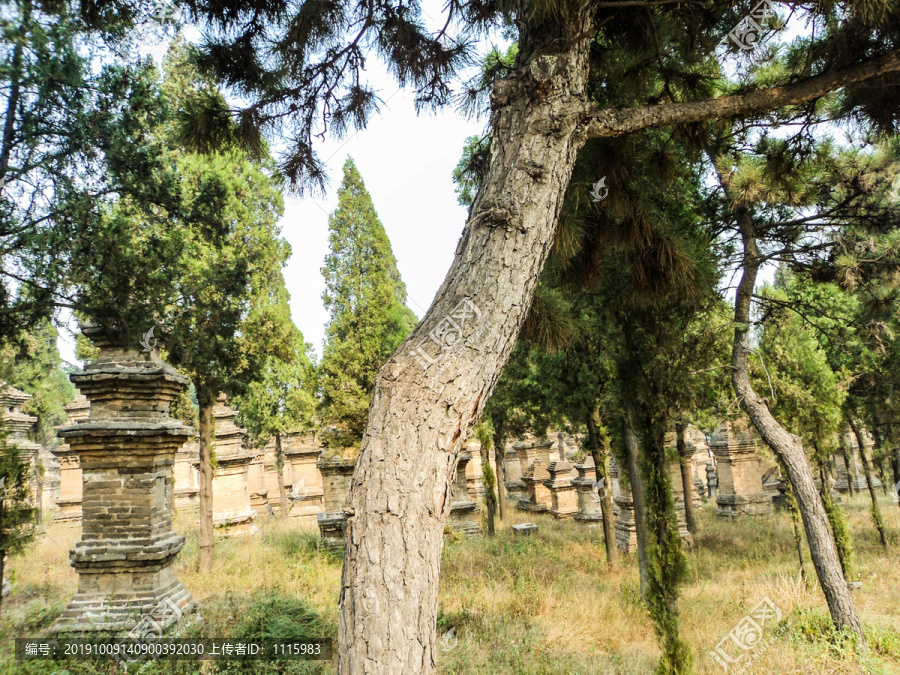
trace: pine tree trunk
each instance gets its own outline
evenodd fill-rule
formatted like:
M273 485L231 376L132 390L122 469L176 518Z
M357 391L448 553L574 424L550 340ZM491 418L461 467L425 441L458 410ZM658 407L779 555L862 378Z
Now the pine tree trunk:
M206 385L197 385L197 393L199 408L199 514L200 524L199 569L200 573L211 573L213 565L214 537L213 512L213 500L212 484L213 476L212 459L214 430L213 411L215 396Z
M831 529L843 574L846 580L851 578L851 557L849 535L845 516L833 499L831 493L831 487L828 480L828 468L819 447L814 440L813 444L815 449L821 484L819 492Z
M613 569L618 567L618 549L615 534L615 517L613 511L613 487L609 476L608 459L608 449L600 444L597 428L599 421L599 410L595 409L587 419L590 449L595 468L596 481L603 480L605 490L601 498L601 510L603 521L604 542L608 566Z
M842 434L841 440L842 454L845 464L845 469L848 485L848 492L851 499L855 496L855 488L853 484L854 480L851 470L850 457L851 459L850 449L844 441Z
M288 513L287 500L287 496L284 479L284 455L282 445L281 433L275 433L275 450L276 470L278 483L280 506L280 519L286 519Z
M751 301L761 260L752 221L748 212L739 208L737 215L744 248L743 273L737 291L735 306L735 331L732 356L732 383L741 406L765 441L783 462L803 519L813 563L833 620L838 630L848 628L859 635L860 640L864 641L861 625L843 574L825 510L815 487L812 474L800 438L787 432L772 415L766 403L752 388L749 371L749 334Z
M874 486L873 473L866 446L866 436L864 432L864 428L859 421L854 421L851 417L849 424L856 438L859 445L859 452L865 475L868 489L871 501L871 512L874 524L878 532L882 546L885 550L889 549L884 526L877 499L877 493Z
M500 434L494 433L493 439L495 462L497 469L496 476L499 501L498 505L499 515L500 519L505 521L507 516L507 493L505 483L505 469L504 465L505 457L505 443Z
M588 3L575 3L563 9L567 20L552 19L535 28L523 21L518 66L510 77L495 84L492 95L491 152L487 173L472 207L449 273L424 319L378 373L349 500L339 622L338 672L343 675L412 673L428 675L434 671L437 594L444 525L450 509L450 486L460 446L481 412L515 344L549 250L578 151L585 139L579 125L583 124L591 27Z
M641 597L646 599L648 576L648 564L646 547L647 543L647 519L646 500L643 483L639 466L639 445L629 414L625 424L625 441L627 457L629 478L631 489L638 550Z
M686 524L688 530L691 534L696 536L698 529L695 516L693 500L693 493L694 487L691 472L691 468L689 460L691 456L688 452L684 436L686 424L678 423L676 426L676 439L677 448L680 464L684 499Z
M494 486L483 480L485 473L485 467L490 471L489 449L482 444L480 446L480 453L482 464L482 479L485 484L485 502L487 510L488 526L488 535L492 537L495 535L496 494L494 491ZM495 474L494 476L494 483L498 482Z

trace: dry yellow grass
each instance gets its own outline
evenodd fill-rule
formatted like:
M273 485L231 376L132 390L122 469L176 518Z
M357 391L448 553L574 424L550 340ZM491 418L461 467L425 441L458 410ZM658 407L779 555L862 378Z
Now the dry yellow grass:
M474 540L447 539L440 590L439 632L455 627L455 636L438 644L439 673L531 674L548 673L644 675L653 672L659 653L653 627L640 602L636 558L626 557L617 571L607 570L600 528L513 511L511 521L500 526L497 537ZM705 505L700 515L702 531L689 557L689 571L680 602L682 635L693 650L698 675L725 672L707 655L749 611L767 596L780 608L790 624L783 635L753 650L745 674L900 674L900 509L885 500L882 505L893 548L885 554L873 534L866 501L859 497L846 504L855 547L856 576L864 585L854 595L860 615L869 632L871 649L861 656L829 634L825 601L817 586L800 581L788 516L783 514L733 521L715 518L713 505ZM179 518L175 529L189 534L187 544L177 563L177 575L194 595L211 630L225 637L256 598L270 594L303 598L330 627L336 625L340 572L340 558L314 550L314 530L298 531L291 524L269 519L257 535L219 541L213 574L197 573L197 540L192 517ZM10 574L16 589L3 607L0 673L19 673L10 658L12 637L43 634L76 590L77 577L68 564L68 550L78 538L78 528L51 525L26 555L12 559ZM515 537L507 526L531 519L541 526L532 537ZM200 663L186 664L178 672L200 672ZM769 625L764 640L774 636L775 628ZM807 572L814 574L807 555Z

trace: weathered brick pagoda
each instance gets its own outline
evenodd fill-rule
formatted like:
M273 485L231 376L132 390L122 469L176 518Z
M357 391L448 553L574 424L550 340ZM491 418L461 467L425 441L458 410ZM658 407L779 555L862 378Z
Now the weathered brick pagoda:
M53 450L60 467L60 490L56 503L58 507L52 522L65 522L79 525L82 517L82 489L83 479L78 454L69 444L62 444ZM68 426L74 425L89 418L90 412L90 403L85 395L78 395L65 409L68 420Z
M156 350L147 354L109 344L94 327L85 327L84 332L100 350L100 357L69 377L90 402L90 417L58 431L78 457L83 476L82 538L70 553L71 564L79 574L78 590L54 628L54 632L103 632L131 630L142 617L168 605L179 609L158 617L165 628L195 606L189 593L175 576L173 564L186 539L172 530L173 468L175 454L193 430L169 416L169 405L189 381L160 359Z

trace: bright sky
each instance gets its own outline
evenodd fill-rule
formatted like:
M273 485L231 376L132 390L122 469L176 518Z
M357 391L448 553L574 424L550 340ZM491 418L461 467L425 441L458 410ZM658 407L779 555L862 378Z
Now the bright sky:
M284 272L293 320L320 357L327 314L320 299L325 286L321 271L328 248L328 214L336 208L343 164L348 156L353 157L389 237L403 279L407 287L409 307L421 318L431 303L450 266L468 211L458 204L451 175L460 158L466 137L483 134L485 120L466 119L450 107L434 112L415 113L412 91L402 90L374 57L367 63L371 85L383 102L380 115L373 117L367 129L339 140L327 139L315 148L328 168L329 181L326 198L285 196L285 213L281 223L283 236L289 241L293 252ZM442 0L423 1L426 25L430 28L440 27ZM63 358L73 364L80 364L74 356L74 335L62 330L58 344ZM165 53L165 45L146 48L158 59ZM187 39L194 39L198 32L188 29Z

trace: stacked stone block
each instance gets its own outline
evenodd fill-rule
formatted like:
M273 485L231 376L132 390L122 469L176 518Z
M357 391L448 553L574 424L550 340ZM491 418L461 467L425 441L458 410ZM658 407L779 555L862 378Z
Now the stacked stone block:
M31 501L36 506L41 496L38 491L37 474L36 467L41 446L27 438L27 434L36 426L37 418L21 411L22 406L30 400L33 396L8 385L4 385L0 391L0 407L6 433L6 445L15 446L19 449L19 456L23 464L28 467L31 492Z
M291 436L288 445L284 450L286 463L291 465L292 487L289 497L291 504L290 516L301 522L317 522L318 515L325 512L324 494L322 477L317 468L317 463L322 451L317 445L314 434L298 435Z
M550 493L550 513L556 518L572 518L578 511L578 494L572 478L573 466L567 461L556 461L551 463L547 469L550 477L544 484Z
M550 491L545 483L550 477L550 473L546 470L550 463L550 455L553 442L549 440L543 441L534 440L517 443L514 447L518 455L520 467L523 467L521 479L525 486L525 492L520 499L516 507L522 510L535 513L541 513L549 511L552 499Z
M174 504L176 510L188 512L199 512L199 445L194 434L191 441L185 444L176 452L174 468L175 493Z
M227 405L225 395L221 393L213 409L215 429L214 443L215 465L212 482L213 504L213 524L221 536L240 536L252 534L259 530L255 513L250 499L249 476L249 467L256 453L245 450L244 443L246 430L237 426L235 422L238 412Z
M711 436L709 445L717 460L716 465L718 481L717 515L724 517L736 517L744 515L761 515L773 512L772 494L765 491L763 484L763 477L769 467L765 464L758 453L764 446L762 440L750 429L747 421L742 417L722 423Z
M62 443L53 450L60 468L60 490L56 501L57 509L54 515L53 522L60 522L74 524L79 524L82 517L82 473L78 455L68 443ZM89 419L90 411L90 403L84 395L79 394L65 409L67 416L67 427Z
M482 534L480 522L480 512L477 504L470 496L467 474L468 467L472 460L473 456L466 452L462 452L459 456L457 463L455 479L451 485L451 508L448 520L448 526L454 531L462 533L468 536L478 536Z
M859 451L859 444L855 434L848 425L842 433L840 441L849 459L850 467L847 466L843 452L839 452L834 455L837 471L837 478L835 489L841 493L850 492L848 482L851 482L855 492L869 490ZM871 458L875 442L862 432L866 438L867 456ZM879 488L883 485L877 475L873 471L873 487Z
M588 455L583 461L575 465L578 477L572 480L577 493L577 513L573 516L576 521L590 523L602 522L602 514L600 497L594 486L597 481L595 467L592 456ZM609 486L604 485L605 489L610 490Z
M330 549L343 548L345 540L345 529L347 516L344 510L348 504L353 472L355 468L355 460L341 458L327 459L320 457L317 464L322 477L324 511L317 515L317 524L320 532L319 543L320 547Z
M167 606L179 610L167 614L162 628L193 608L192 598L175 576L173 563L185 540L172 530L173 468L175 453L193 431L169 415L169 405L189 381L160 360L156 351L146 354L113 346L88 327L84 331L101 350L98 359L70 378L91 403L89 418L58 431L79 458L83 477L82 538L70 553L71 563L79 575L77 592L53 630L57 632L115 632L131 630L142 617Z

